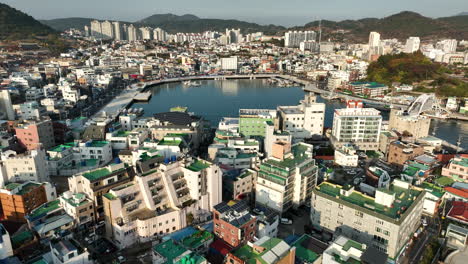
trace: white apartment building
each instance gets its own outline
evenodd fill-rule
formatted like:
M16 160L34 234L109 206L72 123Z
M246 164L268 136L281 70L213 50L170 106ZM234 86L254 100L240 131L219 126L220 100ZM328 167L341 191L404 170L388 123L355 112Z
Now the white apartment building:
M9 91L6 89L0 89L0 119L14 120L15 118L15 114L12 103Z
M441 50L446 53L452 53L456 52L457 47L457 43L458 44L456 39L446 39L438 42L436 44L435 48Z
M333 122L331 141L335 148L339 148L345 144L350 143L354 144L359 150L378 150L381 129L382 117L379 111L373 108L363 108L363 105L361 101L348 101L347 108L345 109L339 109L335 110Z
M355 167L359 166L358 165L358 160L359 158L353 145L349 144L345 144L340 148L335 149L334 155L335 163L342 166Z
M115 36L114 31L114 26L112 22L108 21L105 21L101 23L101 30L103 38L110 39L114 39Z
M3 167L4 171L3 176L0 180L0 186L4 186L5 182L31 181L38 182L50 182L47 166L45 151L41 149L36 150L32 150L26 153L21 154L17 154L15 151L9 150L2 153L0 163Z
M154 40L160 41L162 42L166 42L168 38L167 36L167 32L160 28L157 28L153 30L153 34Z
M90 27L91 33L90 31L92 37L93 35L96 38L102 38L102 33L101 22L96 20L92 21L91 22Z
M141 35L143 40L152 40L153 38L153 29L149 27L141 27L140 29Z
M388 189L383 188L377 189L374 198L356 190L351 186L342 186L324 182L313 190L311 208L311 221L314 226L332 233L337 237L342 235L369 246L387 254L393 263L396 262L419 226L423 210L424 196L424 190L413 186L406 182L396 179Z
M299 106L278 106L278 111L280 119L280 130L287 131L292 135L294 143L314 135L323 135L325 112L326 105L323 103L317 103L315 94L311 93L307 93Z
M316 32L312 31L289 31L287 32L286 32L284 37L285 41L285 46L291 48L299 48L301 42L310 41L315 41L317 36Z
M274 126L273 122L266 122L265 131L265 137L263 143L264 149L264 153L266 157L269 157L273 155L273 144L276 142L285 142L291 144L292 142L292 137L290 133L286 131L275 130L275 126Z
M336 240L332 242L328 248L323 252L322 263L332 264L351 263L386 263L387 259L387 255L383 253L378 251L372 247L369 247L365 244L357 242L348 238L344 236L339 236Z
M369 48L377 47L380 46L380 34L377 32L370 32L369 37Z
M104 205L106 228L106 235L121 248L126 248L136 243L149 241L155 237L160 237L181 229L187 226L187 216L191 215L195 221L204 221L210 217L213 206L221 202L221 171L216 165L200 160L195 161L186 160L182 161L175 161L165 164L161 164L155 169L136 176L131 182L110 189L108 193L104 195Z
M236 56L232 56L234 57L225 58L221 58L221 69L224 70L228 70L237 71L238 69L238 57Z
M123 30L122 24L118 21L113 21L115 22L112 22L114 30L114 39L117 40L124 40L125 38L125 36Z
M405 53L412 53L418 51L420 47L420 41L419 37L412 37L408 38L405 45L404 50Z
M50 246L51 252L45 255L45 256L49 255L52 259L52 264L90 264L94 263L87 249L81 247L77 241L64 239L56 242L50 242ZM43 260L44 261L39 263L51 263Z
M299 206L309 202L312 194L312 189L316 186L318 170L312 155L313 147L311 144L299 143L292 146L287 143L277 142L273 144L273 154L261 164L256 181L255 189L256 193L256 203L263 206L270 208L278 212L284 212L293 207L297 208Z

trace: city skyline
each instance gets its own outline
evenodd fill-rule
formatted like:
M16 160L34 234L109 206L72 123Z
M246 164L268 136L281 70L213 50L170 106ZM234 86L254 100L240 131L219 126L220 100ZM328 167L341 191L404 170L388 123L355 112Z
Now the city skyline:
M380 18L404 11L413 11L429 17L438 17L451 16L468 11L468 4L462 0L451 0L443 2L432 0L424 1L407 1L399 0L393 1L391 5L382 6L376 12L376 5L374 1L366 0L350 3L342 0L328 1L319 0L313 2L301 0L285 3L276 3L274 7L265 11L265 6L272 3L264 0L260 0L253 3L242 0L231 3L225 3L221 6L213 0L205 0L203 4L182 0L166 3L161 7L159 1L138 0L131 3L120 0L113 0L111 6L108 0L98 2L87 0L72 3L58 0L43 0L40 4L30 0L2 0L2 2L27 13L38 19L48 19L72 17L83 17L134 22L154 14L174 13L178 15L191 14L204 18L235 19L262 24L273 24L287 26L302 25L311 21L322 19L334 20L357 19L372 17ZM337 9L337 5L343 7ZM90 10L90 6L95 7Z

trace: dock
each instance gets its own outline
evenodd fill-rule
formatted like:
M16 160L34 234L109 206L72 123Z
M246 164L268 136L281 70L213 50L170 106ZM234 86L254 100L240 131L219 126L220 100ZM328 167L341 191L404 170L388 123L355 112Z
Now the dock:
M143 93L138 93L136 96L135 94L134 101L141 102L147 102L151 99L152 95L152 93L150 92L141 92Z

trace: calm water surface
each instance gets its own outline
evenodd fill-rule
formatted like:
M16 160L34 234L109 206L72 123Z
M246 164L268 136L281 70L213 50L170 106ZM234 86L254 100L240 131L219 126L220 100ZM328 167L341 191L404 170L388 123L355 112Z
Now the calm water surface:
M185 106L189 108L189 111L202 116L206 119L210 120L213 126L217 126L222 117L237 117L239 109L244 108L261 108L274 109L279 105L297 105L304 95L301 87L291 87L283 88L271 85L265 80L225 80L223 81L201 81L201 86L197 87L187 87L180 83L173 83L156 86L149 89L154 94L150 102L134 104L133 107L139 108L143 108L146 116L150 116L155 113L169 111L170 108L176 106ZM462 137L462 147L468 148L468 122L445 121L441 120L433 120L431 126L431 134L455 144L461 134ZM327 103L325 121L325 127L332 127L333 113L335 109L344 108L344 104L337 102L328 102L319 97L318 101ZM383 112L384 119L388 119L388 113Z

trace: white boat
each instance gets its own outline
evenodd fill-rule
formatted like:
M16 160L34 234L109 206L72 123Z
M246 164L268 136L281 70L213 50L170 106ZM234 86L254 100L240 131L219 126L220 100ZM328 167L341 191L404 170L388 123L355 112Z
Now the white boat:
M197 82L189 81L185 81L184 80L183 85L187 86L191 86L196 87L201 86L201 83Z

